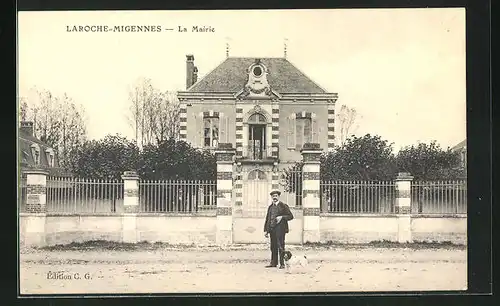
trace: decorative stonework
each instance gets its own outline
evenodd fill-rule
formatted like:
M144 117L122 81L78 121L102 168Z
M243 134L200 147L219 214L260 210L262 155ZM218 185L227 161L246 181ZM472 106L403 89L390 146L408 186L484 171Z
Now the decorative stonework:
M218 189L217 190L217 197L220 198L225 198L227 194L232 194L232 190Z
M319 162L321 157L321 152L302 152L303 160L305 162Z
M219 149L232 149L233 147L232 148L232 143L219 143L218 148Z
M217 172L217 180L232 180L232 172Z
M303 150L320 150L320 144L318 143L305 143L303 146Z
M410 198L411 196L411 191L409 190L400 190L396 189L395 194L396 192L396 198Z
M216 151L215 153L217 161L232 161L233 157L234 154L232 153L218 152Z
M320 178L320 173L318 172L303 172L303 180L319 180Z
M46 193L46 187L43 185L36 184L38 185L31 184L28 184L27 187L27 194L41 195L45 195Z
M303 190L302 193L302 197L304 198L308 196L306 195L313 195L315 197L319 197L319 190Z
M411 207L407 206L401 206L403 207L397 206L395 206L395 213L398 214L410 214L411 212Z
M125 189L124 192L124 196L127 197L138 197L139 195L139 190L137 189Z
M335 147L335 104L336 103L332 102L328 104L328 112L327 117L328 121L327 126L327 133L328 137L327 150L330 151Z
M320 214L320 208L303 208L303 216L319 216Z
M232 208L230 207L217 207L217 215L222 216L231 216L232 214Z
M396 181L401 181L401 180L405 181L409 181L413 180L414 177L413 176L412 177L410 173L406 172L402 172L398 173L398 174L396 178Z
M46 211L46 205L44 204L40 204L39 202L37 203L32 203L34 204L26 203L25 208L26 212L31 213L45 213Z
M242 206L243 205L242 201L235 201L235 206Z

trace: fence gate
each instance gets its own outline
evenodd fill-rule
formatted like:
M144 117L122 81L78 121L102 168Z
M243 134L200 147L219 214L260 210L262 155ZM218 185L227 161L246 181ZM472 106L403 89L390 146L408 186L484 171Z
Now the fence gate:
M255 169L243 174L242 202L242 206L239 214L233 215L233 241L236 243L265 243L263 228L268 206L270 202L270 197L269 195L271 186L271 173L262 169Z

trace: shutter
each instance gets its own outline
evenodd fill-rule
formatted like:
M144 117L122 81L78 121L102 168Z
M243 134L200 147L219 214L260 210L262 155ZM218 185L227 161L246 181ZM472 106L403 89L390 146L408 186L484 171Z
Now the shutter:
M296 150L300 150L303 144L304 134L304 126L303 119L298 119L300 120L295 119L295 138L294 136L295 142L295 148Z
M227 127L227 117L222 113L220 113L219 118L219 143L227 143L228 135L227 137L228 132Z
M314 114L311 115L312 119L311 122L312 140L313 143L318 143L319 141L318 132L319 134L319 132L316 115Z
M287 130L288 128L287 135L287 147L290 148L295 147L295 128L294 121L292 117L288 117L287 120Z
M230 136L229 121L229 117L227 116L223 117L225 118L225 128L226 134L225 132L226 137L225 141L226 143L230 143Z
M193 143L198 147L203 148L204 127L203 120L203 114L201 113L198 115L194 114L195 118L195 125L196 131L194 134L194 138Z

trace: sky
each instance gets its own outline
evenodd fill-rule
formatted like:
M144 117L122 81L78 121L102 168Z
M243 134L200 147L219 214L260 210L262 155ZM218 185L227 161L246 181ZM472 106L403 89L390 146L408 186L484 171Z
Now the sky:
M352 9L330 10L208 11L182 11L20 12L18 16L18 96L30 99L33 87L46 89L57 95L66 93L85 108L89 138L97 139L109 134L120 134L132 138L133 132L128 120L130 102L128 98L128 91L140 77L150 78L155 86L162 91L185 90L185 55L193 53L200 79L224 60L228 42L230 56L253 57L284 57L284 40L287 39L287 59L327 91L338 93L337 110L343 105L356 108L358 115L356 135L376 134L393 143L396 149L421 142L436 141L443 147L453 146L466 138L465 19L465 10L460 8L433 9ZM138 25L155 25L175 30L158 32L68 32L68 27L87 25L117 26ZM195 25L215 28L215 32L194 33L189 30ZM188 28L188 33L177 32L179 26Z

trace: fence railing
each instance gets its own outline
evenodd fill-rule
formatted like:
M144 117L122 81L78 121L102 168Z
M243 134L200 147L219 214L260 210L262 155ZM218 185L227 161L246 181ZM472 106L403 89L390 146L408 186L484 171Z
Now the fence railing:
M119 180L98 180L84 179L69 177L47 177L46 202L47 212L52 213L119 213L123 212L123 181ZM20 183L20 211L25 212L26 194L26 179L22 179Z
M414 214L462 214L467 213L467 185L466 180L460 180L458 181L413 181L411 187L411 212Z
M217 188L216 181L184 181L180 180L160 181L147 180L139 182L139 190L140 212L165 212L190 213L215 210L217 206Z
M302 175L302 171L297 169L292 170L288 169L283 171L280 176L280 183L283 193L280 198L291 207L302 207L302 181L303 183Z
M94 180L66 177L47 177L47 213L120 213L124 211L123 206L124 184L122 180ZM156 181L140 180L139 185L139 206L141 212L159 213L164 212L191 213L207 211L215 211L217 206L217 186L216 181L183 181L179 180L163 181ZM320 181L320 203L322 212L339 213L362 213L373 214L394 212L396 193L396 186L394 181ZM456 181L412 181L411 186L411 214L463 214L467 212L467 188L466 179ZM291 207L302 207L302 170L288 170L281 173L281 180L282 200ZM19 207L21 212L25 212L26 194L26 180L24 177L19 183Z
M320 202L322 212L343 213L393 213L394 207L396 196L396 189L393 181L322 181L320 184Z

